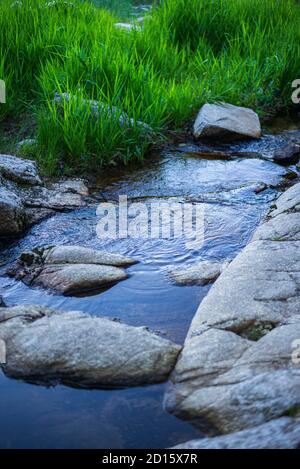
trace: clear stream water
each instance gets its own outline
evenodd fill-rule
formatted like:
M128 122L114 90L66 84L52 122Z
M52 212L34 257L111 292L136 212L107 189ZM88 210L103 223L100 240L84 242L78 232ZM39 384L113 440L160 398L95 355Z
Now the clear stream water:
M129 324L146 326L179 343L183 342L191 320L199 304L210 287L191 286L181 287L171 283L167 273L171 266L186 266L200 259L231 259L245 246L276 194L274 190L269 189L256 195L252 186L258 183L278 184L287 170L273 163L256 159L242 159L231 161L210 161L174 152L148 159L146 166L123 170L113 170L98 181L93 189L94 201L88 207L68 213L61 213L35 226L21 239L2 249L0 256L0 291L7 305L36 303L66 310L82 310L94 315L117 317ZM8 379L2 374L0 378L0 448L164 448L201 435L195 427L163 411L162 402L166 384L143 387L112 390L80 390L59 385L50 388ZM70 243L117 252L136 258L139 262L128 270L129 278L104 292L85 297L64 297L39 289L33 289L5 276L5 268L24 250L42 245ZM127 195L130 200L142 200L148 204L161 201L202 203L205 208L205 232L204 245L198 250L187 247L184 239L102 240L96 236L96 209L100 200L116 201L119 194Z

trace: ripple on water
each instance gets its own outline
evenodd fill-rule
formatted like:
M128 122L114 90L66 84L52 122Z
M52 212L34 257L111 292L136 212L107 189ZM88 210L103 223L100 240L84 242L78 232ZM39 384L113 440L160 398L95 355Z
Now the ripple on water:
M147 165L130 172L123 170L113 171L100 181L95 189L95 200L117 201L119 195L127 195L130 201L144 201L147 207L163 202L167 204L188 202L204 208L204 244L195 248L188 243L192 239L183 237L168 239L99 239L96 234L96 202L88 207L68 213L60 213L32 228L25 237L2 251L0 263L3 274L7 263L12 261L23 251L34 247L61 244L74 244L117 252L136 258L140 262L128 268L129 278L100 294L79 298L59 296L38 288L30 288L5 276L0 276L0 289L8 305L37 303L66 310L82 310L92 314L119 318L126 323L134 325L145 325L173 340L182 343L192 318L199 304L208 291L209 287L191 286L183 287L172 284L168 276L170 266L185 266L202 259L232 259L246 244L276 193L270 189L255 195L252 185L258 183L277 184L286 170L269 162L258 160L207 161L178 154L169 154L161 158L156 158ZM144 388L110 391L78 391L59 386L52 390L12 381L2 376L0 396L0 419L6 422L5 434L1 435L2 447L167 447L188 439L199 437L199 433L189 425L164 412L161 403L165 385ZM17 412L11 413L11 408L18 408Z

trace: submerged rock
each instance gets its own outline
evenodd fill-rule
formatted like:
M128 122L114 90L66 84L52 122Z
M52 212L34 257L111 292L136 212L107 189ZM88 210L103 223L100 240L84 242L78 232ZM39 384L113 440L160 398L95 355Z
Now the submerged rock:
M194 136L197 138L210 138L232 140L257 138L261 138L261 128L258 115L251 109L234 106L230 104L222 103L224 104L206 104L201 108L194 125Z
M300 418L283 417L256 427L238 432L228 435L211 438L205 438L189 441L175 446L174 449L297 449L300 444Z
M205 285L214 282L225 268L229 265L227 262L202 261L185 268L171 270L169 274L171 279L176 283L180 285Z
M42 384L55 384L60 382L68 385L88 387L106 387L143 385L165 381L175 364L177 356L180 350L179 346L150 332L144 327L134 327L122 324L107 318L95 316L90 316L81 312L64 312L51 310L40 306L19 306L19 307L0 309L0 338L6 342L6 363L3 369L7 375L14 378L20 378Z
M277 163L285 166L296 163L299 159L300 153L300 146L296 144L284 134L280 135L274 135L264 134L259 140L239 141L228 143L218 141L193 144L183 144L177 149L181 152L187 155L203 159L214 160L230 160L240 158L257 158Z
M18 183L30 185L39 185L43 183L39 175L36 163L30 160L28 160L9 155L0 155L0 174L6 178L10 180L14 181Z
M300 370L298 361L293 360L296 345L300 335L300 274L300 183L287 190L276 202L267 220L258 228L251 242L231 263L218 279L200 305L191 325L183 350L171 378L172 383L165 398L166 409L181 417L209 425L218 432L229 433L256 426L294 412L300 405Z
M28 252L24 252L20 257L15 266L8 270L8 274L30 286L40 286L67 295L73 295L109 287L117 282L126 279L128 274L119 266L128 266L135 263L135 260L116 254L99 251L78 246L56 246L58 247L36 249Z

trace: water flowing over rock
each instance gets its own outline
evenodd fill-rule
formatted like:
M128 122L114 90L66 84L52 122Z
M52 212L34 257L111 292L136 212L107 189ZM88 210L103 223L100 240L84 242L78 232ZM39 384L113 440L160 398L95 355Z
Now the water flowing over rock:
M8 274L30 286L38 286L53 290L58 293L69 295L73 295L109 287L119 281L126 279L128 275L120 266L128 266L135 263L135 260L116 254L99 251L78 246L59 246L47 248L38 248L28 252L24 252L14 266L8 270Z
M132 327L107 318L95 316L90 316L81 312L65 312L52 310L39 306L19 306L11 308L0 308L0 339L4 340L6 345L6 363L3 369L8 376L42 384L53 384L62 383L73 386L92 387L107 387L134 386L161 382L166 380L174 365L178 354L180 350L179 346L150 332L144 327Z
M287 417L283 417L253 428L245 430L228 435L189 441L175 446L174 449L260 449L297 449L300 444L300 419L295 419Z
M186 268L177 268L173 270L169 273L171 280L180 285L205 285L214 282L219 276L223 270L227 267L228 263L224 262L201 261Z
M172 383L164 400L168 410L183 418L210 424L212 428L225 434L260 425L282 416L296 412L300 405L300 369L298 361L293 360L294 347L300 337L300 242L300 183L289 189L278 198L268 218L257 230L251 242L231 263L218 279L200 306L193 320L183 349L171 379Z
M261 128L258 115L251 109L234 106L230 104L225 103L221 104L206 104L201 108L194 125L194 134L195 138L208 138L232 140L255 138L254 139L261 137Z
M16 236L20 235L26 227L27 223L25 209L19 196L11 190L5 187L2 182L0 177L0 237Z

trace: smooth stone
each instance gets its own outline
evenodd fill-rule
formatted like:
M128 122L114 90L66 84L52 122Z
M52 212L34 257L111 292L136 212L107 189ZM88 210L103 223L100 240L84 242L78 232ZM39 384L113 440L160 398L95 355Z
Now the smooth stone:
M30 160L28 160L9 155L0 155L0 173L6 178L10 180L14 181L18 183L32 185L39 185L43 183L39 175L36 163Z
M127 273L119 266L128 266L136 263L133 259L117 254L76 246L59 246L47 248L35 248L34 250L22 253L16 264L7 270L8 274L30 286L39 286L44 288L53 290L57 293L61 293L67 295L74 295L95 290L99 290L111 286L116 283L127 278Z
M234 433L227 435L189 441L175 446L173 449L186 449L190 450L201 449L287 449L295 449L299 448L300 442L300 419L296 419L288 417L283 417L253 428Z
M231 140L255 138L261 138L261 128L259 118L257 114L253 110L246 108L234 106L230 104L224 103L222 104L205 104L201 109L196 119L193 132L195 138L211 138Z
M33 285L40 286L47 289L51 289L58 293L66 295L74 295L77 293L82 293L100 289L114 284L129 277L124 270L116 267L92 264L76 264L62 265L56 264L44 267L41 273L33 280Z
M173 270L169 273L171 280L180 285L205 285L214 282L219 276L224 269L228 266L227 262L200 261L186 268L177 268Z
M61 246L56 246L47 250L45 250L43 255L45 264L98 264L116 266L127 266L137 263L134 259L118 254L112 253L105 251L99 251L94 249L73 245Z
M107 318L92 316L79 312L64 312L51 310L40 306L19 306L19 307L0 309L0 336L6 342L6 364L3 369L7 375L14 378L23 379L41 384L56 384L61 383L74 386L106 388L111 387L134 386L164 382L174 366L181 347L152 333L146 327L136 327L125 325ZM7 319L1 322L4 313Z

